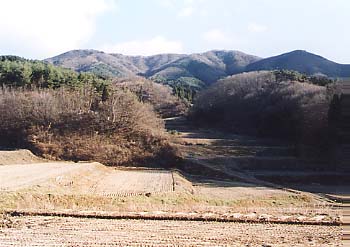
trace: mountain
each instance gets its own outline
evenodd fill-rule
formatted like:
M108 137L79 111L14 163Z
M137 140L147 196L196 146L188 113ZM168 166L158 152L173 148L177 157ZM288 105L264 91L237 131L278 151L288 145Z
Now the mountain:
M336 63L314 54L299 50L268 58L262 59L256 56L250 55L237 51L216 50L207 52L187 55L183 54L163 54L151 56L127 56L119 54L110 54L94 50L73 50L52 58L46 59L47 62L60 66L73 69L79 72L92 72L101 76L108 77L125 77L138 75L147 77L159 82L167 84L183 84L188 85L193 88L199 88L212 83L221 78L243 72L266 70L292 70L309 75L323 75L334 78L342 77L350 77L350 65L345 65Z
M46 59L46 61L55 65L73 69L80 72L87 71L95 73L102 76L111 76L124 77L136 75L144 76L165 83L181 82L190 85L194 87L212 83L223 77L245 71L246 66L261 59L261 58L243 53L238 51L211 51L203 53L187 55L181 54L165 54L150 56L126 56L119 54L110 54L94 50L73 50L52 58Z
M350 65L345 65L336 63L314 54L301 50L297 50L277 56L276 56L260 60L256 62L250 64L246 67L246 71L274 70L292 70L309 75L323 75L334 78L339 77L350 77Z

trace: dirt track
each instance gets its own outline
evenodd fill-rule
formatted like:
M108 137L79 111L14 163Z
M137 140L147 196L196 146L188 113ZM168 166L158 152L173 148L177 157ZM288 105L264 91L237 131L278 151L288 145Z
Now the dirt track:
M230 223L182 221L115 220L48 217L22 217L13 219L18 226L0 230L0 242L2 247L19 246L47 246L73 246L77 247L108 246L318 246L340 246L340 227L263 224Z

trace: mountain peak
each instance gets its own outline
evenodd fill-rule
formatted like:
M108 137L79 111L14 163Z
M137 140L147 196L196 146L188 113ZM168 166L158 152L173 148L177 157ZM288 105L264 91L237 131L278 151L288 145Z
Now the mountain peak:
M329 77L350 77L350 65L344 65L333 62L323 57L309 52L304 50L297 50L290 52L264 59L251 64L247 66L247 71L266 70L272 70L279 69L292 70L309 75L325 75Z
M309 51L303 50L295 50L289 53L292 54L313 54L308 52Z

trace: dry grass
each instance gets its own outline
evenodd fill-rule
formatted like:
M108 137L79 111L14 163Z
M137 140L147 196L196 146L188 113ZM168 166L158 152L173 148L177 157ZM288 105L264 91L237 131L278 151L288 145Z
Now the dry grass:
M48 193L46 194L23 191L18 192L2 192L0 202L2 209L11 210L37 210L50 211L61 210L84 211L126 212L150 212L155 211L178 212L208 212L223 213L236 212L247 213L256 212L265 213L298 214L311 216L318 213L329 214L336 214L329 205L324 205L310 197L303 195L294 195L264 196L252 198L236 199L222 199L210 197L183 192L152 194L149 196L144 195L125 197L112 197L96 195L52 194Z

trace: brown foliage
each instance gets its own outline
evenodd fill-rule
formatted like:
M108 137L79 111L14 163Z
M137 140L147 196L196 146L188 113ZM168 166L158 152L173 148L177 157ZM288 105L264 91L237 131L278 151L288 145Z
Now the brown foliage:
M101 96L89 87L76 90L60 89L56 90L44 89L30 91L21 89L13 90L5 89L0 92L0 139L1 145L7 146L28 148L38 154L53 159L84 160L92 160L111 165L128 164L129 162L140 161L154 158L167 152L171 153L165 133L163 121L157 117L151 106L139 102L135 95L129 92L118 89L112 90L106 102L101 100Z
M189 106L186 102L173 95L171 87L153 82L149 80L139 77L133 77L135 78L119 79L115 79L114 82L116 87L126 89L136 94L140 101L150 103L154 107L155 111L163 117L169 117L178 116L184 114L187 110Z
M322 132L327 135L325 129L327 129L327 116L329 105L326 93L326 88L308 83L302 83L294 81L279 81L272 72L264 71L239 74L222 80L200 93L196 100L190 117L198 123L204 123L221 127L232 130L236 132L246 132L259 135L306 142L310 144L319 142L324 137L318 136Z

